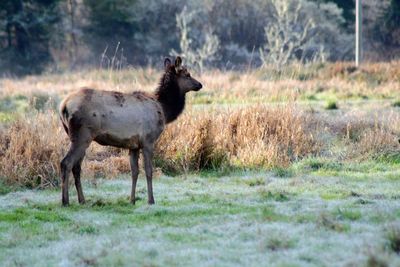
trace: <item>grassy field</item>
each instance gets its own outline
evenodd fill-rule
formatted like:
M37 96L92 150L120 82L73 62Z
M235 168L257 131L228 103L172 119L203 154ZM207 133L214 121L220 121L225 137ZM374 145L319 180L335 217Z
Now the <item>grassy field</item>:
M148 206L144 179L139 180L139 200L136 206L129 204L130 181L127 176L112 180L98 180L94 183L85 182L84 189L89 202L83 206L78 206L75 195L73 203L68 209L60 207L58 190L24 190L0 196L0 260L3 266L189 266L197 265L210 266L399 266L400 233L400 189L398 165L369 163L374 171L363 171L367 166L325 166L315 159L298 162L289 175L281 172L238 172L216 177L212 172L175 178L162 175L155 182L156 205Z
M136 206L129 205L128 197L130 190L129 165L126 151L93 144L88 151L83 168L84 191L89 202L82 206L77 205L75 189L71 186L73 204L66 209L60 206L59 163L69 144L56 113L57 104L67 93L82 86L127 92L138 90L153 91L161 73L149 68L123 71L97 70L27 77L20 79L0 78L0 266L160 266L169 265L192 266L400 266L400 62L378 64L368 64L357 70L347 63L300 65L294 64L280 71L270 67L242 72L209 70L201 75L192 74L205 85L199 93L189 93L185 112L177 121L167 127L156 147L154 193L157 205L147 206L145 180L139 180L139 199Z

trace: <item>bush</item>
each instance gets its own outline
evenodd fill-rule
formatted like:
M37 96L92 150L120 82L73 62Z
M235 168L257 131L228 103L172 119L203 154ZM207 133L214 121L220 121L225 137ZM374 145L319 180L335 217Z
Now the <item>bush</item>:
M396 101L391 105L394 107L400 107L400 100L398 100Z
M387 229L386 237L387 241L387 245L390 250L398 254L400 254L400 229L399 225L393 225Z
M331 100L327 102L325 109L330 110L337 110L339 108L337 102L333 100Z

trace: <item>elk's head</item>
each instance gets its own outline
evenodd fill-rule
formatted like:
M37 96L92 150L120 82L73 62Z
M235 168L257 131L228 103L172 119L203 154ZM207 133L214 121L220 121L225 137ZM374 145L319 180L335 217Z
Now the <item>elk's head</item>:
M198 91L202 88L202 84L191 76L186 67L183 66L181 57L177 56L175 62L172 66L172 64L169 58L166 58L164 62L164 66L166 71L170 71L174 74L176 81L177 84L181 93L184 94L190 91Z

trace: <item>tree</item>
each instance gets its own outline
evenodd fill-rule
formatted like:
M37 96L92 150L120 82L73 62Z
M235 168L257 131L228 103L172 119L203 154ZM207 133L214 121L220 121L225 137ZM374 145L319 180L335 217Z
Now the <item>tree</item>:
M200 72L203 72L204 64L208 61L215 59L215 55L218 50L219 46L219 41L218 37L211 32L210 28L208 32L204 32L203 43L197 42L197 44L194 44L194 39L189 36L190 28L189 24L195 18L196 12L194 11L188 11L186 5L181 12L176 15L176 19L177 25L180 31L180 52L174 51L174 49L170 52L176 56L179 55L183 56L189 65L196 66L198 67Z
M354 29L355 15L354 11L355 9L355 0L312 0L319 3L329 3L327 2L335 3L339 8L343 10L343 17L345 20L342 24L342 26L351 31L355 30Z
M76 0L67 0L67 10L69 25L69 31L65 33L70 37L66 39L68 39L70 48L68 49L70 61L71 61L72 65L76 63L78 52L78 39L76 31L76 15L77 5Z
M104 51L112 51L112 56L115 52L123 53L130 58L134 57L135 47L133 40L134 35L137 30L137 26L134 14L134 9L136 0L84 0L84 4L87 11L87 24L84 28L84 40L91 50L92 54L96 60L105 55ZM116 49L123 49L125 50L116 51Z
M391 0L389 7L387 9L379 19L376 28L375 32L383 44L387 48L400 48L400 0Z
M273 63L279 67L286 65L289 61L295 59L297 50L305 50L307 43L314 33L315 26L313 20L308 17L305 20L301 13L304 8L302 1L288 1L272 0L271 4L274 10L273 15L274 20L265 27L265 32L267 43L263 49L260 49L260 53L263 64Z
M9 72L16 74L21 74L36 73L42 71L45 67L52 59L49 41L55 24L60 21L60 15L57 4L60 0L3 0L0 4L0 56L1 60L0 65L0 69L5 69Z
M304 62L317 59L328 60L332 60L342 59L348 57L352 47L351 38L347 35L340 31L339 26L343 20L340 9L332 3L319 5L305 0L270 0L272 10L271 20L265 28L266 45L260 50L260 54L263 64L273 63L278 67L285 65L291 61L298 60Z

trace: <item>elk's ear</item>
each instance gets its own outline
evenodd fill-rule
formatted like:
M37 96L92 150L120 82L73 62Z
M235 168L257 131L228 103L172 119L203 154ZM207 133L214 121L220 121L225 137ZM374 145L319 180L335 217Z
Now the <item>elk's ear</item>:
M175 60L175 68L179 69L180 68L182 64L182 60L180 56L177 56Z
M165 58L164 63L165 70L167 70L171 65L171 60L169 58Z

